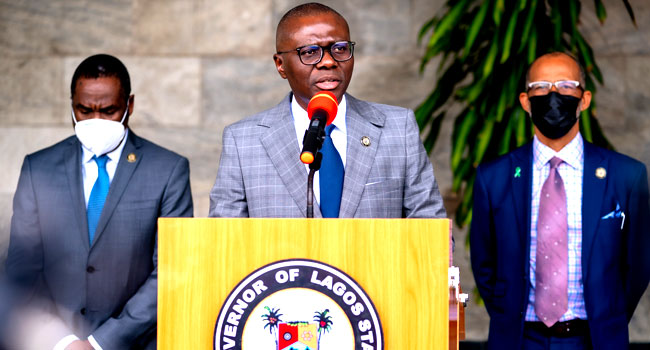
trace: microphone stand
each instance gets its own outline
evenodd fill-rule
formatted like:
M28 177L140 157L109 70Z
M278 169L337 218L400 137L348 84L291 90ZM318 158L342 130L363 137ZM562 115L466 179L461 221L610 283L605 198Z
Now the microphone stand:
M322 152L318 151L315 156L314 160L309 166L309 171L307 189L307 212L306 218L313 218L313 179L315 172L319 170L321 166L322 156Z

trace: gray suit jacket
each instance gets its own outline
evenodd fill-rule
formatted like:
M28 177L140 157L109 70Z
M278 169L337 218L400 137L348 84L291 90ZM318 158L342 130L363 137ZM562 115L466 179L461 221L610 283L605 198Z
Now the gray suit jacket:
M74 135L55 145L25 157L14 199L10 244L6 266L8 276L34 291L38 297L51 301L54 312L72 332L83 339L92 334L104 349L155 349L157 306L157 217L189 217L194 214L190 189L188 160L137 136L130 130L97 227L93 244L89 244L86 211L81 173L81 145Z
M365 102L346 94L347 156L342 198L339 217L344 218L442 218L446 215L431 164L420 140L418 128L412 111L404 108ZM223 136L223 148L216 181L210 195L210 217L306 217L307 171L299 159L300 148L297 139L288 95L281 103L271 109L245 119L227 127ZM366 147L360 141L366 135L372 143ZM314 204L314 217L322 217L320 209Z

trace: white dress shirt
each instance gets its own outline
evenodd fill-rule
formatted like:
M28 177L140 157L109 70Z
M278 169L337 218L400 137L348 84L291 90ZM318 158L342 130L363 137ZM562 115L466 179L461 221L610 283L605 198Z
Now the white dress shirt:
M346 100L344 95L341 100L340 104L338 106L337 114L332 124L336 126L331 133L331 137L334 145L342 159L344 169L346 164L347 131L346 126ZM303 139L306 131L309 126L310 120L306 111L301 107L292 95L291 107L292 117L293 115L295 129L299 147L302 151ZM320 200L320 192L319 171L317 171L314 176L313 182L314 198L319 204ZM309 172L309 165L305 165L306 172Z
M84 195L86 207L88 206L89 199L93 187L98 177L98 168L97 163L93 160L94 154L84 146L82 144L82 160L81 165L83 186L84 190ZM111 182L115 174L120 157L125 145L129 130L126 129L124 137L116 149L106 154L109 158L106 164L106 168L109 178L109 183ZM53 350L63 350L73 342L80 339L75 335L68 335L62 339L54 346ZM92 335L89 335L88 340L95 350L103 350Z

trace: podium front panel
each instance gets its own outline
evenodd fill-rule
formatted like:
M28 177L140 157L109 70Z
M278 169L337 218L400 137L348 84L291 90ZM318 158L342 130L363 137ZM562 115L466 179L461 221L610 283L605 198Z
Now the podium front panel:
M344 272L362 287L374 304L382 324L383 349L448 349L448 332L449 292L448 285L449 239L450 221L446 219L214 219L160 218L159 222L158 289L158 349L214 349L215 324L222 306L234 288L251 273L268 264L287 259L309 259L324 263ZM376 343L369 343L368 349L377 349Z

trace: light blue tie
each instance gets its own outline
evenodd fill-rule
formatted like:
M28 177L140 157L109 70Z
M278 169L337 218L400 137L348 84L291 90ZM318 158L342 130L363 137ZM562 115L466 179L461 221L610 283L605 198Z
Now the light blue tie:
M335 126L330 125L325 128L326 136L321 151L323 156L320 171L319 169L320 193L320 207L323 217L328 218L338 218L339 214L343 186L344 176L344 168L342 160L331 139L330 135Z
M97 164L98 168L98 176L96 181L93 186L89 199L87 210L87 216L89 236L89 241L92 246L96 228L109 190L110 180L106 168L106 164L109 156L103 155L98 158L94 156L93 158Z

